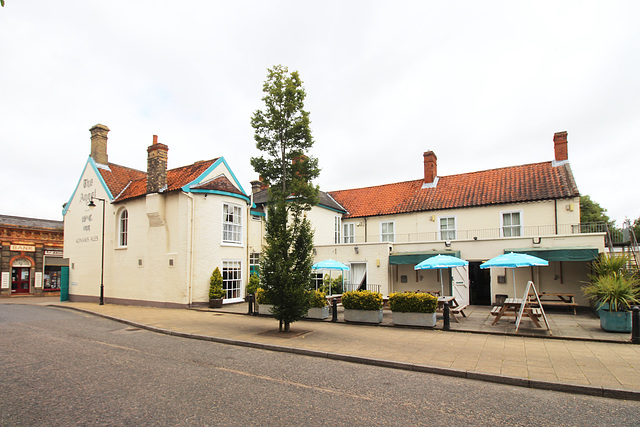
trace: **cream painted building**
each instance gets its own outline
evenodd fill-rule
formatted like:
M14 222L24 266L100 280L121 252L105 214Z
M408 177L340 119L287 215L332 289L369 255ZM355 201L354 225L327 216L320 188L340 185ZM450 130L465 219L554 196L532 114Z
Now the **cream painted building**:
M587 278L590 262L605 250L605 229L580 225L580 196L568 162L567 132L558 132L553 137L555 158L551 161L441 177L437 175L437 158L433 152L423 153L424 177L418 180L364 188L323 193L325 203L313 209L310 215L315 229L315 261L334 259L350 266L350 271L345 274L349 289L363 288L377 290L386 295L392 292L413 291L442 291L448 295L455 295L461 304L491 304L498 295L514 296L514 272L516 295L521 296L528 280L533 280L540 291L574 293L579 304L588 305L579 288ZM510 251L528 253L549 260L549 267L486 270L478 268L484 261ZM443 271L443 284L437 270L414 270L415 265L427 258L440 253L457 256L470 262L468 267ZM258 192L255 199L265 202Z
M148 151L147 171L143 172L109 162L107 154L107 126L97 125L91 128L91 153L82 171L77 185L63 211L65 228L64 243L64 256L69 259L70 301L98 301L102 288L104 302L174 307L183 307L208 303L209 276L217 266L222 271L226 293L225 302L242 301L248 273L247 221L250 200L223 157L198 162L184 167L167 170L167 146L158 142L156 135Z

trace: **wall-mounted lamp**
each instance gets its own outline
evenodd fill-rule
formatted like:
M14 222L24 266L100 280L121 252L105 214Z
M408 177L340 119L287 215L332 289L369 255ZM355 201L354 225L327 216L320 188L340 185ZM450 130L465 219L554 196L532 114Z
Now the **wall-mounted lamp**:
M541 237L533 237L532 240L533 244L540 244L541 242Z
M475 236L472 238L476 241L479 239L477 238L479 237Z
M355 246L354 249L355 253L358 254L359 254L359 250L358 246Z
M313 248L313 254L316 255L317 255L317 251L316 248Z
M450 247L451 245L451 241L446 241L445 244L446 247Z

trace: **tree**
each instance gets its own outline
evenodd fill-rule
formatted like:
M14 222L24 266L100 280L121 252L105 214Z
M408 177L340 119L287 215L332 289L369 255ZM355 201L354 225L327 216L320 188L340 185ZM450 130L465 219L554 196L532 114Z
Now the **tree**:
M612 225L612 221L610 219L606 214L607 210L603 208L596 202L591 200L590 196L585 195L580 197L580 222L584 224L585 223L589 223L604 222Z
M263 87L265 109L256 111L252 117L251 124L255 132L256 147L263 153L261 157L251 157L251 164L269 189L264 255L261 260L260 269L261 286L268 294L274 305L273 312L275 318L280 321L280 330L290 331L290 323L297 321L306 314L310 303L308 291L311 285L313 236L311 225L305 214L318 202L319 189L311 181L319 175L318 161L307 154L313 143L310 127L309 113L304 110L305 91L297 71L289 73L287 67L278 65L268 70L268 75Z

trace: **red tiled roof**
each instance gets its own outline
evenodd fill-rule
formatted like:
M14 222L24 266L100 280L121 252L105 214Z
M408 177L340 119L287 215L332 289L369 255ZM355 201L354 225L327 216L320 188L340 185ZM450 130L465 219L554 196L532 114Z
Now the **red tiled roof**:
M568 164L553 167L552 162L546 162L440 177L435 188L422 188L423 179L365 188L329 192L330 195L348 211L347 218L395 214L413 212L471 207L572 197L578 197L579 193Z
M200 184L196 186L190 187L193 189L213 190L222 191L238 194L243 194L238 188L234 186L231 182L224 174L213 179Z
M146 195L146 173L114 164L109 162L110 171L99 167L98 169L114 197L114 202L122 201ZM179 189L193 181L208 169L218 158L210 160L197 162L191 165L169 170L167 172L167 188L164 192L174 191Z

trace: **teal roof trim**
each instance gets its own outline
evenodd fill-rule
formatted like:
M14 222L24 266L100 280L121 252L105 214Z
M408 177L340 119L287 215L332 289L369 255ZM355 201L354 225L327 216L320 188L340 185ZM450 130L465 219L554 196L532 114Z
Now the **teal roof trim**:
M106 192L110 203L114 197L105 182L98 170L98 168L94 160L89 156L84 168L83 167L83 171L73 192L65 206L62 211L62 215L65 216L70 206L71 202L73 198L76 194L80 186L84 172L87 168L87 165L90 165L93 170L98 178L99 181L105 191Z
M228 196L238 198L243 200L249 203L251 199L247 196L229 192L217 190L213 190L193 189L188 190L193 193L198 193L215 194Z
M221 157L216 161L204 172L197 178L193 181L189 183L182 187L182 191L187 192L196 192L196 190L192 190L191 187L200 184L207 175L217 167L221 164L224 164L226 168L232 176L233 180L237 186L244 195L248 197L246 193L233 172L224 158L225 157Z

